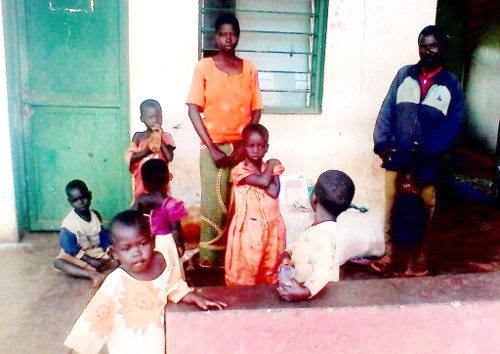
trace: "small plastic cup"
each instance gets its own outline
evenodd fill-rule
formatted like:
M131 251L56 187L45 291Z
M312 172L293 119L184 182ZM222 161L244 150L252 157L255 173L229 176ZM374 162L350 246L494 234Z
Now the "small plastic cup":
M294 267L293 267L289 265L286 265L279 268L278 273L278 279L280 284L289 286L292 285L291 279L296 277L296 273Z

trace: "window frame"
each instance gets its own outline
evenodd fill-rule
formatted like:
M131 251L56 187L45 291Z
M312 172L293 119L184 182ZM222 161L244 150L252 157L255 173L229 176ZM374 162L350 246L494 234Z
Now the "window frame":
M314 18L314 30L310 35L313 39L312 51L310 55L309 64L310 75L309 98L308 96L309 106L299 107L289 107L285 106L277 107L264 106L264 113L269 114L318 114L322 113L323 88L325 55L329 1L319 0L309 0L312 2L314 11L310 16ZM216 13L218 9L213 7L207 8L204 7L204 0L199 0L198 12L198 59L204 58L203 37L204 33L210 32L208 28L203 28L203 17L205 13ZM226 11L233 13L238 17L238 13L247 12L259 12L259 10L241 10L220 6L220 12ZM243 53L249 51L236 49L236 52ZM287 14L287 10L276 13ZM258 69L259 72L266 72ZM246 32L243 28L241 32Z

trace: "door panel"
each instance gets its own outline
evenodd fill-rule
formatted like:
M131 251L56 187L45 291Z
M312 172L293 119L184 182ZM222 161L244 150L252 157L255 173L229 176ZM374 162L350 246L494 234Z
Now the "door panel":
M81 179L86 182L93 194L92 207L108 218L112 217L116 212L127 207L129 201L125 192L129 183L129 172L124 167L122 146L116 142L123 139L115 139L121 137L128 138L128 132L120 129L120 111L117 109L41 107L35 107L31 119L31 133L27 148L29 163L29 172L28 195L30 226L31 230L48 230L59 227L62 219L71 208L66 201L64 187L71 179Z
M36 101L55 100L67 100L69 105L94 104L101 102L108 105L120 100L120 41L118 0L107 0L95 1L94 7L88 6L92 1L52 1L26 0L26 33L28 81L31 99Z
M16 2L17 20L19 24L19 56L23 129L22 136L25 168L24 177L29 231L59 229L62 219L70 209L64 190L65 185L72 179L83 179L93 193L92 208L98 210L108 221L114 214L129 207L131 196L131 177L124 159L124 155L129 142L127 37L127 2L118 0L26 0Z

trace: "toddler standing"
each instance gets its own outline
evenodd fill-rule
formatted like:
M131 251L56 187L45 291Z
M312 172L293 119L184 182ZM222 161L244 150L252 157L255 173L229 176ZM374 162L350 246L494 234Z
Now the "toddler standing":
M165 338L164 313L167 302L171 301L192 304L204 310L211 308L222 309L227 305L222 302L209 300L194 293L182 279L180 269L170 261L165 245L160 242L155 243L155 239L151 234L148 220L136 210L127 210L116 215L112 221L111 228L113 239L112 252L114 257L118 259L120 266L108 275L100 288L90 301L65 341L65 345L81 353L98 353L106 342L109 353L166 353Z
M280 189L279 175L285 170L277 159L271 159L266 162L262 160L268 149L268 143L269 135L267 129L258 123L248 126L242 131L245 159L232 169L232 176L234 188L235 212L229 228L227 248L225 262L225 277L227 285L241 285L272 284L276 283L276 273L278 257L285 247L285 226L279 210L279 202L278 197Z
M167 132L163 132L161 127L162 121L162 110L160 105L156 100L148 99L140 104L141 121L145 124L147 129L144 131L135 133L128 149L125 157L129 165L129 169L134 178L134 197L148 192L144 187L140 171L144 162L152 158L162 159L168 163L172 161L174 156L175 144L171 135Z
M310 199L311 205L315 213L313 224L301 234L295 243L288 247L280 256L280 269L287 264L295 267L295 276L290 279L289 284L280 282L277 290L281 298L288 301L298 301L313 297L329 283L339 281L339 253L336 240L337 230L336 221L338 216L350 206L354 193L355 187L350 177L341 171L331 170L320 174Z
M177 200L166 194L165 190L167 189L169 172L167 163L159 159L150 159L144 163L141 169L141 173L144 185L151 193L138 196L132 208L144 214L148 215L152 234L161 238L169 239L165 241L171 243L173 252L177 252L177 256L173 255L172 256L180 266L178 258L183 256L185 250L182 235L180 221L189 215L182 201Z

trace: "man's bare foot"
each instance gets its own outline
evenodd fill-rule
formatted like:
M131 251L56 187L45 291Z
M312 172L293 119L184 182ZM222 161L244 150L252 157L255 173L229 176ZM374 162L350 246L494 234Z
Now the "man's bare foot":
M500 270L500 262L482 263L471 261L470 260L469 264L470 265L476 268L478 268L478 270L486 272L490 272Z
M404 275L407 277L420 277L429 275L429 273L430 273L428 269L418 270L413 270L410 268L409 268L405 271Z
M393 259L386 255L380 259L371 263L371 268L372 268L378 272L384 273L388 271L389 271L393 264Z
M97 288L101 285L105 278L105 275L104 275L100 273L96 272L91 276L92 286L92 287Z
M404 274L404 276L409 277L419 277L426 276L430 273L429 270L424 262L419 262L414 259L410 259L408 263L407 268Z

